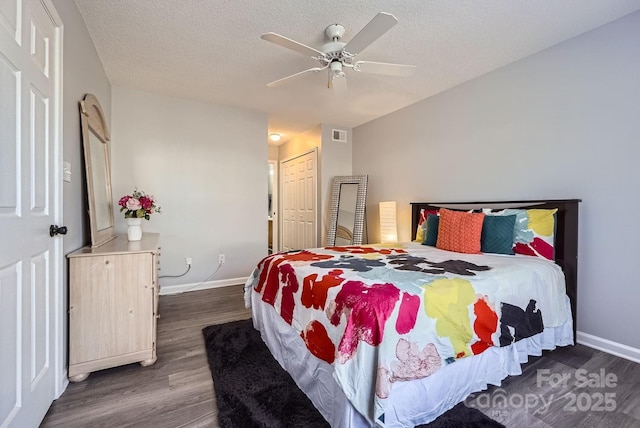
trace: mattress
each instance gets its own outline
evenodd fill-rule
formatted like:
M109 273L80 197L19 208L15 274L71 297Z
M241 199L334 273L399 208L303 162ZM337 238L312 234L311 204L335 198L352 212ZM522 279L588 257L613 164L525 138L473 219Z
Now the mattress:
M545 328L543 332L505 347L492 347L480 354L462 359L425 378L394 384L394 394L390 397L392 401L384 427L412 427L430 422L472 394L486 389L489 384L499 386L504 378L522 374L521 364L527 362L529 356L540 356L543 350L552 350L559 346L573 345L572 321L570 317L564 324L558 327ZM309 398L313 404L333 428L361 428L379 426L370 422L353 407L333 377L333 366L317 358L310 353L301 337L281 317L272 306L262 302L258 293L251 293L253 323L276 360L292 377L298 386ZM565 303L569 309L568 298Z
M395 248L353 247L330 247L272 255L262 260L247 283L245 297L254 309L254 323L277 360L292 376L332 426L412 426L427 423L474 392L485 389L488 384L498 385L508 375L521 374L520 365L530 355L540 355L542 350L573 343L571 311L561 270L555 263L533 257L453 253L412 243Z

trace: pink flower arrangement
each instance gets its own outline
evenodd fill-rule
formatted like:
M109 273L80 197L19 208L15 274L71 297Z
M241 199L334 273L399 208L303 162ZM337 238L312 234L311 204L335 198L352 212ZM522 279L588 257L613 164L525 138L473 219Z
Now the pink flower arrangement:
M155 198L151 195L148 195L144 192L135 189L132 195L125 195L119 199L118 203L121 212L124 211L125 218L143 218L149 221L151 213L156 212L160 213L160 207L156 206Z

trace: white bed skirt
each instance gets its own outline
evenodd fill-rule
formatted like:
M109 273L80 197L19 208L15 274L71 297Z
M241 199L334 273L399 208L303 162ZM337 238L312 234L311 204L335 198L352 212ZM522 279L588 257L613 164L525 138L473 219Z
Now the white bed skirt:
M568 321L560 327L544 329L542 333L519 341L507 347L491 347L481 354L461 359L444 367L426 378L411 381L394 383L391 392L384 427L412 427L430 422L466 398L469 394L485 390L489 384L499 386L505 377L522 373L521 364L527 361L529 355L540 356L543 350L551 350L558 346L573 345L572 321L570 316ZM307 349L302 338L280 316L271 305L265 304L257 293L250 293L254 325L275 358L291 376L333 428L356 428L377 426L353 408L333 377L333 366L313 356ZM569 314L569 298L566 302Z

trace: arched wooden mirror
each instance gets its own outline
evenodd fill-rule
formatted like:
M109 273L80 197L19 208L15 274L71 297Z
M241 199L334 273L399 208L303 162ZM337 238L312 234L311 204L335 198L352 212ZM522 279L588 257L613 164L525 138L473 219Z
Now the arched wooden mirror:
M329 221L327 235L327 246L342 245L359 245L363 243L363 239L367 185L367 175L361 176L342 176L334 177L331 195Z
M114 218L110 168L110 137L103 111L97 98L91 94L87 94L80 103L80 110L87 185L88 200L92 247L96 247L101 245L115 237Z

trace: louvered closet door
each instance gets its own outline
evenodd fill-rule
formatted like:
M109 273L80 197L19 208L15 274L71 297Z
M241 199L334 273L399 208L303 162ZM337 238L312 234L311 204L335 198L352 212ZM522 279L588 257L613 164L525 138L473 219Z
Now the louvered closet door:
M56 380L61 385L61 344L62 338L61 298L62 240L48 236L49 226L60 221L61 186L58 132L58 99L60 54L58 48L60 34L42 3L36 0L0 0L0 345L0 427L33 427L38 426L56 395Z

